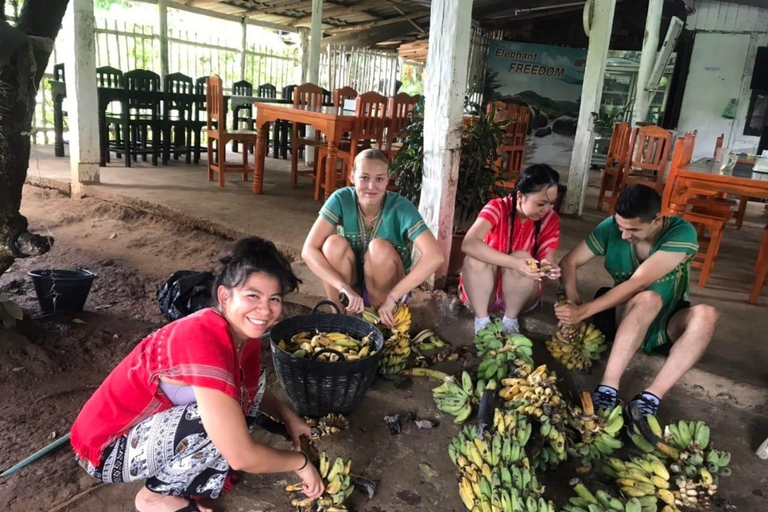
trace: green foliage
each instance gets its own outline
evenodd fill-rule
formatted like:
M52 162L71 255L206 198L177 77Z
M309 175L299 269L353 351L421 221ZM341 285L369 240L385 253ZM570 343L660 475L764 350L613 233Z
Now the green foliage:
M108 10L115 6L123 8L130 8L132 7L131 3L127 0L94 0L94 7L97 9Z
M390 171L397 176L395 182L400 193L418 207L420 200L423 171L423 128L424 96L415 106L413 112L413 121L405 130L406 135L403 141L402 146L393 160Z

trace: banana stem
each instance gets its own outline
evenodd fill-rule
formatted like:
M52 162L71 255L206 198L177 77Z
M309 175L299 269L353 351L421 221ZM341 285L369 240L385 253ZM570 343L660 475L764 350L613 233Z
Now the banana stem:
M408 376L415 377L425 377L441 381L451 378L451 376L443 372L436 370L428 368L410 368L403 371L403 374Z
M592 494L589 490L578 478L574 478L569 482L578 496L584 500L588 503L596 505L598 504L597 498Z

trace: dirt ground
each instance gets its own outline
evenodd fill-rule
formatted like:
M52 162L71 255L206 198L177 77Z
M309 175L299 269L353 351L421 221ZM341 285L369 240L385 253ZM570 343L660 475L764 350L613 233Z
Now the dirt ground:
M38 259L18 261L0 280L0 291L9 293L28 315L16 331L0 330L0 384L4 398L0 405L0 465L4 470L67 432L80 407L109 372L139 340L164 323L155 298L157 290L170 273L180 269L213 270L216 255L229 240L97 199L72 200L57 192L27 186L21 211L29 218L32 229L53 234L57 241L51 253ZM318 446L331 454L353 458L353 472L379 482L378 493L370 502L356 493L351 504L354 510L374 512L437 510L444 512L464 510L456 489L455 472L445 449L458 428L435 409L429 390L433 384L422 381L396 383L377 379L359 408L350 416L351 430L321 440ZM714 441L723 449L733 451L733 478L721 482L722 496L741 511L768 511L764 489L766 482L765 465L751 453L768 433L768 417L761 407L735 407L697 395L682 385L669 395L663 419L704 419L712 425ZM139 485L100 485L79 469L68 446L0 481L0 501L11 511L95 511L112 512L133 510L132 499ZM83 266L98 274L83 314L41 317L27 271L37 268L70 268ZM296 480L288 475L246 475L233 492L216 502L216 512L290 511L282 486ZM471 343L471 323L467 314L458 317L447 311L447 296L420 294L412 305L415 326L437 325L438 334L455 345ZM391 436L382 416L399 412L404 419L409 412L441 422L435 430L420 431L404 420L402 434ZM545 477L550 497L562 502L570 470ZM591 389L600 373L584 376L566 375L559 369L566 390ZM629 378L635 383L646 377L642 370L654 360L648 357L632 368ZM300 295L286 307L287 316L307 310ZM257 434L259 441L286 447L280 438L264 432ZM551 362L540 344L533 358L542 362ZM438 474L427 477L418 466L426 462ZM456 374L461 369L461 362L440 369ZM272 389L280 390L271 373ZM272 368L267 351L265 365Z

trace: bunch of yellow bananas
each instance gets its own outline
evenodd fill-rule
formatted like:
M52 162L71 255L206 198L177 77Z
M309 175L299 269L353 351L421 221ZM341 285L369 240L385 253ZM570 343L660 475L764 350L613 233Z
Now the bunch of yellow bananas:
M552 338L546 342L547 349L554 358L569 370L578 370L587 369L592 366L592 361L600 359L601 355L607 348L604 335L591 324L582 323L578 325L570 325L564 324L560 329L556 331Z
M304 331L293 335L289 341L281 340L276 344L279 348L288 352L299 358L311 358L315 353L325 349L331 349L343 354L346 361L356 361L376 354L376 348L371 335L366 336L359 340L347 334L339 332L324 333L318 332ZM324 353L317 356L314 360L325 362L336 362L341 359L339 355L332 353Z
M321 418L304 418L311 429L314 438L335 434L339 432L350 428L350 421L342 414L331 413Z
M696 481L682 476L675 479L675 484L677 488L673 493L675 500L674 505L662 512L678 512L678 507L684 507L700 509L705 509L709 508L712 496L717 493L717 485L713 482L713 477L706 468L700 468L699 479Z
M643 508L643 512L657 511L659 500L675 510L675 498L671 489L670 474L662 460L652 454L646 454L642 457L632 457L628 462L612 457L606 460L606 464L603 468L603 472L614 479L624 495L638 498Z
M460 496L467 510L476 512L481 511L502 512L511 511L534 512L554 512L554 505L541 497L545 488L540 485L524 449L530 437L532 430L531 424L522 416L512 411L503 412L496 408L493 421L494 433L484 430L480 433L475 427L467 426L454 438L449 448L449 455L460 472L459 487Z
M622 447L623 443L617 438L624 424L622 413L622 408L619 404L612 410L602 409L595 412L590 392L582 392L581 397L582 408L574 407L569 415L568 424L577 431L581 439L568 449L569 454L580 457L585 469L590 470L591 462L612 454L616 450Z
M332 465L327 454L323 451L320 455L318 471L326 486L324 493L317 500L315 509L313 501L302 493L303 483L298 483L286 486L285 490L291 497L291 504L300 512L347 512L344 503L354 490L350 477L351 459L345 462L341 457L337 457Z
M569 503L563 507L562 512L650 512L650 508L644 507L640 499L632 497L627 499L621 499L611 496L609 493L602 489L593 494L578 478L573 478L570 483L577 495L569 499ZM656 512L655 505L652 511Z

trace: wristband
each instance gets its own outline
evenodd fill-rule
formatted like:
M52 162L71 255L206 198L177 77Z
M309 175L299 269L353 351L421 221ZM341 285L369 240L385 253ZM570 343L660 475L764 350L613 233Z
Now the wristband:
M390 299L396 304L398 303L398 299L395 298L392 294L388 294L387 297L389 299Z
M309 461L307 455L302 451L303 452L299 452L303 455L305 460L303 465L295 471L300 471L304 469L307 465Z

